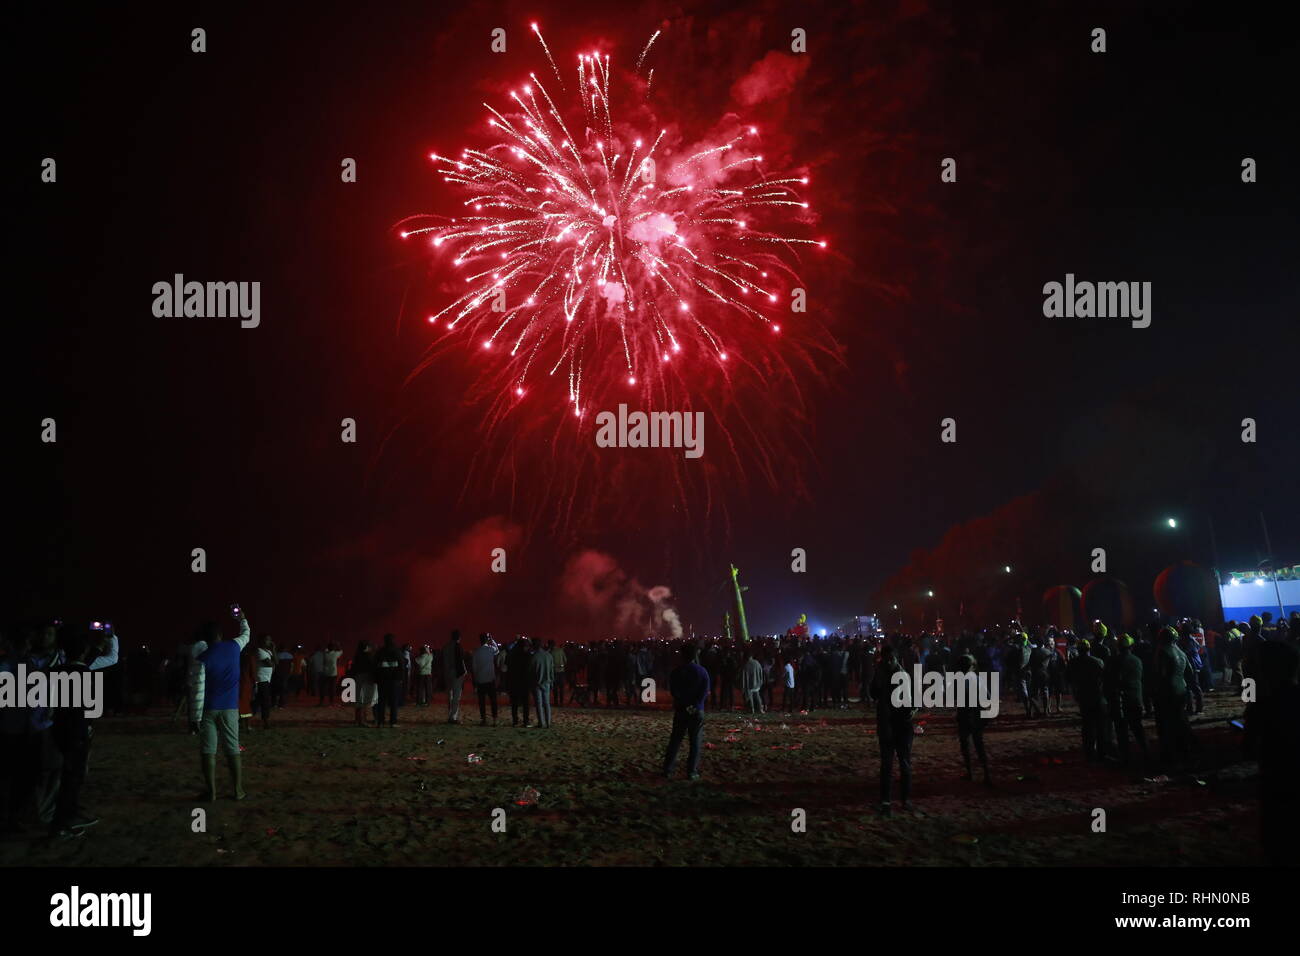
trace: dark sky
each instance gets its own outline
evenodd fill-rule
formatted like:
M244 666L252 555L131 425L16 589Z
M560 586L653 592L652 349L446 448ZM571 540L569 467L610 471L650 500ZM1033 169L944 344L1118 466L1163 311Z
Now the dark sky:
M1001 13L976 4L468 3L442 9L430 3L312 5L310 14L257 5L83 11L28 3L14 18L26 61L10 63L18 115L10 155L18 191L5 373L16 613L111 616L143 639L168 640L237 598L281 639L358 638L382 627L440 641L447 627L575 634L590 620L564 596L563 567L585 548L608 553L631 580L673 589L684 621L714 631L724 607L726 562L743 568L753 629L784 629L800 611L826 625L868 610L869 595L920 547L1061 477L1106 483L1158 450L1172 475L1155 499L1140 480L1105 497L1128 548L1144 551L1139 527L1157 510L1213 518L1223 566L1250 566L1261 548L1257 509L1266 510L1276 558L1300 563L1296 370L1298 297L1292 35L1248 3L1203 14L1159 4L1036 4ZM809 266L813 302L841 359L802 377L811 403L803 420L783 420L783 395L749 396L788 452L780 481L728 480L686 510L651 496L656 474L593 482L572 525L555 529L541 460L515 460L516 495L475 480L468 466L482 434L462 397L471 374L454 357L407 383L430 338L420 319L437 293L428 265L393 238L394 222L455 201L428 168L427 152L480 142L481 103L546 63L526 27L535 18L560 62L595 43L630 61L654 30L685 122L700 125L734 107L732 87L772 50L788 51L791 28L807 29L809 65L790 91L755 107L775 149L807 167L830 255ZM174 275L262 282L262 327L243 331L231 320L155 319L150 287ZM1087 279L1153 282L1154 323L1141 331L1120 320L1043 318L1041 285L1070 273ZM486 552L500 542L510 554L507 574L488 574ZM1163 542L1132 559L1142 568L1172 558ZM1239 421L1258 419L1259 445L1242 449ZM958 418L958 444L939 444L939 419ZM1147 410L1141 428L1111 427L1137 404ZM490 30L508 29L508 54L488 53ZM1108 29L1108 53L1089 53L1091 27ZM41 418L57 419L58 445L39 443ZM339 420L358 419L358 444L339 442ZM39 161L56 157L58 184L39 183ZM192 27L208 30L208 53L188 52ZM1240 182L1241 157L1258 160L1259 183ZM343 156L358 159L358 183L339 182ZM958 159L958 183L938 181L944 156ZM790 573L791 548L808 550L808 573ZM207 548L208 573L190 572L191 548Z

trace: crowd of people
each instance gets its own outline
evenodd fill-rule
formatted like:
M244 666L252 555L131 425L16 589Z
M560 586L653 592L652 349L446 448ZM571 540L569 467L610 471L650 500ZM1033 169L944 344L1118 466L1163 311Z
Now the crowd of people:
M1192 618L1121 631L1098 620L1082 632L1016 623L953 635L890 633L821 637L793 631L750 640L618 640L560 643L519 636L501 645L486 632L469 648L454 630L442 646L401 644L391 632L375 644L363 639L347 658L340 643L280 648L267 633L254 638L242 610L233 607L238 634L230 639L218 622L206 622L173 653L146 667L147 647L119 660L119 642L111 627L61 636L58 622L7 632L0 644L0 670L107 670L124 674L128 690L110 694L110 714L156 698L156 676L171 699L173 724L183 716L200 746L201 801L217 798L216 756L224 755L235 799L244 799L240 732L271 729L274 711L308 696L319 707L348 707L356 727L393 728L405 703L431 709L435 695L446 695L448 723L460 723L467 684L477 697L479 726L499 726L501 696L509 703L512 727L546 729L563 708L646 708L670 703L674 714L663 774L672 777L682 742L688 743L687 776L698 779L706 711L807 714L821 710L874 709L880 753L880 811L891 814L895 765L901 806L910 806L916 707L894 702L890 684L898 672L995 674L1003 697L1029 720L1064 718L1063 697L1070 695L1085 760L1177 772L1193 767L1198 755L1189 717L1203 711L1207 695L1228 692L1244 698L1244 743L1261 761L1266 827L1280 827L1274 806L1295 799L1300 755L1300 613L1278 622L1266 615L1208 630ZM12 829L29 809L58 838L73 839L96 822L78 803L93 728L82 712L48 707L9 707L0 712L0 825ZM977 760L985 785L995 783L979 707L969 703L954 715L967 780Z

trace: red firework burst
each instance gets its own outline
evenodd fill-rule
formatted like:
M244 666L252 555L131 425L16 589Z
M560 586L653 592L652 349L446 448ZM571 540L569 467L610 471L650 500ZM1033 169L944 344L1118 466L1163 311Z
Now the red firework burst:
M496 142L452 156L431 154L444 181L464 190L462 213L454 217L413 217L400 224L402 239L423 241L459 275L465 290L428 318L443 335L441 345L460 343L484 362L480 385L492 409L485 418L491 428L527 402L532 414L573 430L590 410L600 411L639 397L645 407L686 411L697 405L715 411L714 424L729 429L720 407L745 377L769 395L774 384L798 385L786 355L808 358L799 333L788 328L800 280L796 271L799 247L825 248L825 241L805 235L812 216L801 189L810 181L805 172L770 173L761 154L759 130L730 118L704 142L683 148L647 105L654 72L639 74L657 34L646 45L625 90L637 99L630 122L620 122L612 105L610 56L587 52L577 56L577 91L569 94L538 29L533 25L561 88L560 101L576 100L567 117L535 74L511 93L509 110L485 105Z

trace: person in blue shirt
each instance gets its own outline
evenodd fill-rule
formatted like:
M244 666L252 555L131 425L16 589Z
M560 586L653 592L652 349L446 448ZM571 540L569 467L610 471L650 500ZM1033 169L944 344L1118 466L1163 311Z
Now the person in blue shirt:
M240 608L236 613L240 634L233 640L225 639L217 622L208 622L201 626L198 638L208 646L195 657L206 671L203 686L202 716L199 732L201 766L205 787L197 799L208 801L216 800L215 770L216 754L219 739L232 778L235 800L242 800L246 795L242 786L242 769L239 746L239 721L240 656L250 637L250 627Z
M674 708L672 731L665 757L664 778L672 779L682 740L689 733L688 775L691 780L700 779L699 766L704 716L704 705L709 696L711 683L708 672L698 663L698 646L690 642L682 648L682 662L670 675L669 686Z

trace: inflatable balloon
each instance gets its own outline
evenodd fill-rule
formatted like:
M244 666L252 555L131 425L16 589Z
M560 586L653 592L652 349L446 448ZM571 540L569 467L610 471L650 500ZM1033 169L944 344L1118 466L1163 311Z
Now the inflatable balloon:
M1157 606L1162 614L1171 617L1195 617L1205 624L1219 624L1222 620L1221 598L1212 571L1191 561L1183 561L1168 567L1157 576L1153 589Z
M1047 590L1042 597L1042 606L1045 621L1059 629L1069 628L1078 631L1082 624L1081 605L1081 593L1079 589L1066 585L1057 585Z
M1092 621L1101 620L1113 631L1131 630L1135 623L1134 603L1128 588L1124 582L1111 576L1101 576L1089 582L1082 591L1082 608L1084 618L1090 625Z

